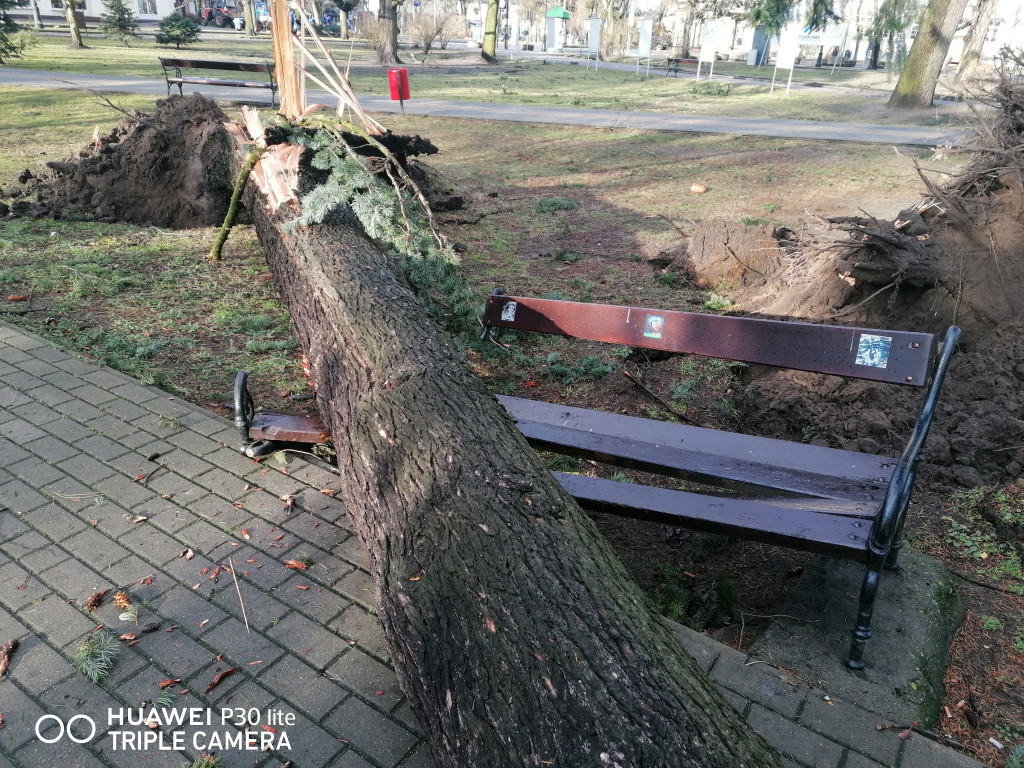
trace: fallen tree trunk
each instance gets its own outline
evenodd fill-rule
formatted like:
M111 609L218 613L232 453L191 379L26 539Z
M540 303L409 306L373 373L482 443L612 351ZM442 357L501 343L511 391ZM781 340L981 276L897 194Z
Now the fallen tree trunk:
M255 173L244 198L309 360L321 410L333 436L342 473L340 494L369 555L381 621L401 683L442 767L570 766L778 766L778 757L741 719L649 609L644 596L591 521L561 489L415 297L396 264L363 236L355 223L285 228L296 212L286 205L271 213Z

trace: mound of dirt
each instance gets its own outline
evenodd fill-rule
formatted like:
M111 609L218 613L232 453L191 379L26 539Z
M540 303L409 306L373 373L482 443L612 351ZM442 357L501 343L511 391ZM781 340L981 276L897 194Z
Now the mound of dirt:
M14 213L60 219L90 218L108 222L119 221L177 229L218 225L224 220L234 182L231 164L232 145L223 125L229 119L215 103L199 95L186 97L174 96L157 102L156 112L150 116L134 111L126 115L108 135L100 137L79 152L77 158L47 163L51 173L36 178L29 170L22 173L20 180L37 197L34 206L22 199Z

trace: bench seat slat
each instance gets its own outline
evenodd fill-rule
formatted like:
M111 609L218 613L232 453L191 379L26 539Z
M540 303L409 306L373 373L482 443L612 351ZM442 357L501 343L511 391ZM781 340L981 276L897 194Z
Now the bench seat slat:
M562 453L567 452L623 466L774 496L782 492L865 503L866 514L873 514L882 500L897 459L720 431L498 395L497 400L511 415L520 431L537 447Z
M553 472L554 477L585 509L668 524L678 524L704 531L787 546L811 552L867 562L867 538L871 529L870 521L832 516L802 509L789 509L753 501L709 496L570 474Z
M934 334L857 328L577 302L491 295L487 301L483 325L538 332L757 364L915 386L925 386L938 340ZM652 317L660 320L656 328L650 325Z
M268 82L251 82L228 80L213 78L189 77L167 77L167 83L199 84L219 86L259 88L270 89L276 88L276 84Z
M251 62L235 62L171 58L161 57L160 61L162 66L169 68L204 69L230 71L268 73L274 69L273 63Z

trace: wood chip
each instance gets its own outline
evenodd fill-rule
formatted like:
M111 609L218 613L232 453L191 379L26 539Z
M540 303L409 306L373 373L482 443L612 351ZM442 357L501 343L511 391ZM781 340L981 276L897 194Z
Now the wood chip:
M208 693L220 684L224 679L238 671L237 668L230 668L217 674L212 681L207 687L205 692Z
M175 678L171 679L165 679L159 683L159 688L164 689L170 686L180 682L180 679Z
M290 559L283 562L288 569L295 569L305 571L308 566L304 563L294 559Z

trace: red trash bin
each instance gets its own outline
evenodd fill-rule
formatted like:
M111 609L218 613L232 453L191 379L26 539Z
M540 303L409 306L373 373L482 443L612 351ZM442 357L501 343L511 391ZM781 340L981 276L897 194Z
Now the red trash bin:
M388 69L388 76L390 91L390 99L403 101L410 99L408 72L406 68Z

